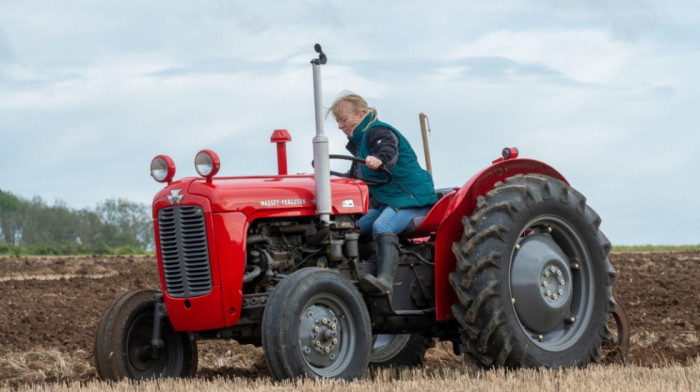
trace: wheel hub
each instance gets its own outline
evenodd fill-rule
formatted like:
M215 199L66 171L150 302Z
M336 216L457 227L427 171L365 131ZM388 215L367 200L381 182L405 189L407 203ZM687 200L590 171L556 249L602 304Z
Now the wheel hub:
M341 345L341 325L338 321L337 317L333 311L325 306L313 305L306 309L300 320L300 325L299 338L301 350L307 361L314 366L319 367L326 367L334 363L338 356Z
M521 240L514 255L511 273L511 289L518 318L525 328L536 333L543 334L549 333L564 323L567 318L572 299L572 277L569 260L562 250L547 232L542 233L538 231L528 235Z

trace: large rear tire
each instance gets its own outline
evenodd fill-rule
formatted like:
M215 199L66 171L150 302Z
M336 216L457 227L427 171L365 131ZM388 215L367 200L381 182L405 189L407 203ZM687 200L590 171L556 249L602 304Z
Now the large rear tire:
M98 376L104 380L119 380L125 378L136 380L158 377L192 377L196 372L198 361L196 342L189 339L188 334L175 331L166 317L161 322L161 338L164 343L164 348L159 350L156 358L152 357L151 340L153 333L154 310L156 305L155 290L137 289L125 294L114 302L105 312L99 322L95 337L95 363Z
M320 268L305 268L294 273L286 278L273 290L263 315L262 332L262 344L267 364L273 377L278 380L306 377L314 379L319 378L335 378L349 380L361 378L367 369L371 347L371 325L367 308L357 288L347 279L335 272Z
M450 274L450 281L460 301L451 308L463 328L461 348L485 366L526 367L556 367L580 365L600 361L602 341L610 336L608 325L609 315L616 310L611 288L617 274L607 258L611 245L599 228L600 218L586 203L585 197L565 183L543 175L517 175L497 184L485 197L479 197L474 214L463 219L465 231L461 241L452 247L458 261L456 271Z

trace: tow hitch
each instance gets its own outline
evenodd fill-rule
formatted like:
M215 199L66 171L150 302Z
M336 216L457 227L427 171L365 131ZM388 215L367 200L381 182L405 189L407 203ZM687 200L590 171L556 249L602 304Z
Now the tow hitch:
M630 322L626 310L621 301L618 297L614 296L616 304L616 309L613 313L613 316L616 322L618 332L617 343L620 348L620 357L623 362L626 362L630 348Z

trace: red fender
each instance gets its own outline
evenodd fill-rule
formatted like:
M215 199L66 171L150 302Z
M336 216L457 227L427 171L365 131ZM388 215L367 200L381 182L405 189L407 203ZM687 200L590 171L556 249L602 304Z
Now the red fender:
M511 159L498 161L475 175L454 194L449 205L446 209L437 230L435 245L435 293L436 319L440 321L454 319L451 307L457 301L457 297L448 280L450 272L454 271L456 263L456 258L452 250L453 243L460 241L464 230L462 220L463 216L470 216L476 207L477 197L482 196L492 189L497 182L504 182L506 178L521 174L540 174L549 176L567 183L566 179L556 170L550 166L542 162L530 159Z

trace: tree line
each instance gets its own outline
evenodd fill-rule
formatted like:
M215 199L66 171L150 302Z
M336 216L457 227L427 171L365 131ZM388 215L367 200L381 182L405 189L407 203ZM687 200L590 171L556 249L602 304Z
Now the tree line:
M154 237L150 206L121 199L109 199L99 204L93 209L71 209L62 200L49 205L38 196L27 200L0 189L0 254L22 255L103 254L124 254L143 253L154 248Z

